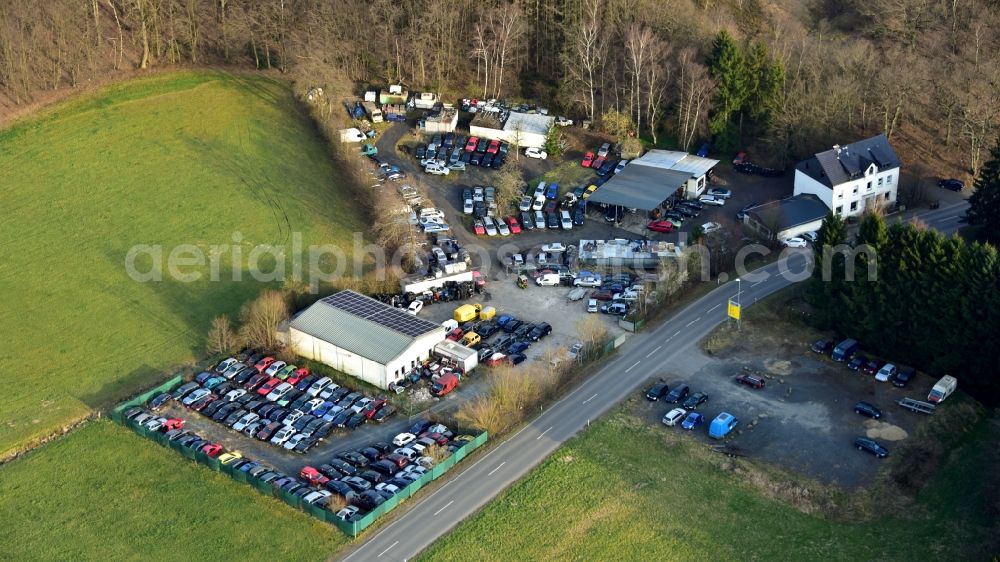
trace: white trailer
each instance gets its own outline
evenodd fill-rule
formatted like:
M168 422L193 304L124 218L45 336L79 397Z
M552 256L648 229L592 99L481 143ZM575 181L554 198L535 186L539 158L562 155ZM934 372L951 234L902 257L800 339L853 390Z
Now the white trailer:
M439 356L454 362L462 369L464 373L468 373L474 369L478 364L478 352L457 342L449 340L443 340L435 345L434 349L434 353Z
M432 109L438 101L438 97L435 93L429 92L424 92L420 93L414 94L413 101L414 106L419 109Z
M340 142L362 142L366 140L365 136L358 128L339 129Z

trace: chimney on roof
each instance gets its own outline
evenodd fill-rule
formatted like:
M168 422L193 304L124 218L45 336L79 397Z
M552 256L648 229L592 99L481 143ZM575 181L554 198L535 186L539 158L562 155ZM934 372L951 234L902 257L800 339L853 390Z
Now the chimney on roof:
M836 144L833 146L833 150L835 151L837 157L839 158L841 152L841 148L840 145Z

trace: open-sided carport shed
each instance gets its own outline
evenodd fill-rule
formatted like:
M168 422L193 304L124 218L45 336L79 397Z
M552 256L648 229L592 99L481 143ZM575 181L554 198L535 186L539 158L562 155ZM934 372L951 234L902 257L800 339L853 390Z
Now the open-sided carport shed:
M685 185L689 177L688 173L655 167L629 164L619 173L596 190L588 199L588 203L601 203L645 211L650 211L659 207Z

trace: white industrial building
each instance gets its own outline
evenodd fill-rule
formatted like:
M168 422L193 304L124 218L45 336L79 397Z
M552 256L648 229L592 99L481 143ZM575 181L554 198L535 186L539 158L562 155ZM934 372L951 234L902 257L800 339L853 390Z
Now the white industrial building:
M353 291L345 290L320 300L302 312L291 321L289 328L289 345L293 352L308 359L321 362L380 388L386 389L418 364L431 356L436 345L445 339L446 332L443 327Z
M425 133L433 134L454 132L456 130L458 121L458 111L452 108L442 108L441 110L434 112L419 120L418 125Z
M843 146L836 145L831 149L799 163L796 167L794 185L794 195L810 193L816 196L836 214L844 217L861 215L869 206L891 207L896 204L898 183L900 176L900 161L885 136L880 135Z
M470 124L470 134L477 137L505 141L520 148L525 148L529 147L542 148L545 144L549 129L554 125L555 118L550 116L535 113L479 111Z

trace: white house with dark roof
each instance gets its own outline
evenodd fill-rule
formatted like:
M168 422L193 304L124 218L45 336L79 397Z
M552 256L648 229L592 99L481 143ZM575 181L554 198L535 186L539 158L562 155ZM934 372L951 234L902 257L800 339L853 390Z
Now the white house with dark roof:
M345 290L319 300L293 319L289 327L289 344L293 352L308 359L318 361L384 389L391 383L399 381L404 374L432 355L436 344L445 339L446 331L441 325L425 320L356 292Z
M895 206L900 173L900 161L884 134L873 137L844 146L836 145L831 149L801 162L795 167L794 194L814 194L835 213L843 217L860 215L869 205Z

